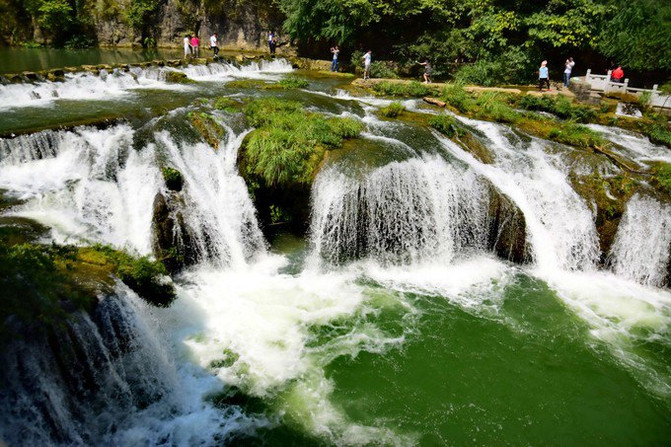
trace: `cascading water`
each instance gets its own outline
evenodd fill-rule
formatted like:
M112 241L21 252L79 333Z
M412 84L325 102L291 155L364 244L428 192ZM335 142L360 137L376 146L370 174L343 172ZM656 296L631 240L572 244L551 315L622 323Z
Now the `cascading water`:
M333 167L320 174L314 186L313 215L311 230L313 243L319 256L331 262L370 257L384 263L403 263L407 264L436 259L448 263L466 249L477 250L486 248L488 233L488 189L470 170L458 169L435 155L424 158L391 163L374 170L362 179L348 177Z
M642 284L658 287L667 286L671 272L671 205L662 203L653 198L636 195L630 199L621 221L610 254L612 269L617 275L634 280Z
M525 143L504 126L461 118L466 123L484 134L495 159L493 164L482 163L448 139L437 136L447 151L468 164L485 177L498 189L513 200L525 215L528 239L531 245L534 259L539 269L549 271L562 269L581 270L594 268L599 257L598 240L593 216L586 204L571 187L564 172L557 165L561 160L544 152L539 141L533 140L529 143Z
M187 90L195 88L193 86L166 82L167 73L171 71L181 72L195 80L224 80L242 76L247 77L268 78L271 73L285 73L292 70L291 64L282 58L271 61L252 62L239 67L225 62L213 63L206 65L191 65L184 68L158 67L139 68L134 66L127 72L116 68L110 72L103 70L98 74L84 72L66 74L63 82L40 81L35 83L0 85L0 109L34 106L46 106L59 99L78 100L106 100L130 94L135 89Z

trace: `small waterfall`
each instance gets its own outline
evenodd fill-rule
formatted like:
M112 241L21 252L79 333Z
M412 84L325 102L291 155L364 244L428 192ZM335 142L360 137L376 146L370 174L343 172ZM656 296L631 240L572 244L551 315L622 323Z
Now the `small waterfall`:
M184 175L185 187L178 200L179 208L198 260L207 260L226 265L244 263L257 252L266 248L245 183L238 175L235 165L238 149L245 134L237 135L229 128L227 139L217 151L203 143L183 143L165 130L149 136L155 141L137 150L132 146L137 133L127 125L118 125L106 129L82 128L71 131L47 132L0 141L3 152L0 174L0 186L27 201L14 209L12 213L37 220L51 227L53 237L60 242L92 241L110 244L142 254L152 254L152 237L153 205L157 194L167 192L159 167L166 164L177 168Z
M12 139L0 139L0 166L18 164L29 161L55 157L61 144L62 133L48 130Z
M191 65L184 68L158 67L153 66L145 68L131 67L129 71L114 69L110 72L102 69L99 74L87 72L67 73L63 82L40 81L35 83L0 85L0 109L14 108L30 106L45 106L58 99L81 100L106 99L128 95L135 89L149 88L154 89L186 90L194 88L188 85L170 83L166 82L166 73L170 71L179 71L196 80L222 79L228 77L250 77L261 76L265 73L286 73L292 70L291 64L282 58L271 61L252 62L240 67L223 62L204 65Z
M485 135L495 157L494 164L484 164L450 140L437 135L447 151L468 164L514 202L524 214L527 227L527 237L533 252L533 257L539 268L546 270L566 269L571 270L586 270L594 268L599 257L598 239L593 216L587 205L572 188L563 169L560 157L549 155L543 151L542 142L536 140L526 143L508 129L501 125L460 118L467 124L474 127Z
M636 195L630 199L624 215L619 225L615 240L611 250L610 257L612 269L617 275L634 280L642 284L659 287L669 284L671 273L671 205L661 203L653 198Z
M321 257L334 264L349 259L372 257L384 263L411 263L440 259L448 262L467 249L485 249L488 236L488 189L471 170L459 170L435 155L425 158L390 163L373 171L362 180L348 177L333 167L319 174L313 189L313 217L311 225L312 243Z
M3 440L15 445L80 444L98 443L111 427L123 425L123 420L139 409L145 408L169 395L177 384L175 371L159 344L143 321L138 317L127 288L119 286L115 296L103 298L92 313L79 312L66 320L62 329L47 331L40 328L23 328L27 333L6 344L0 355L3 366L0 376L0 402L4 411L0 426Z

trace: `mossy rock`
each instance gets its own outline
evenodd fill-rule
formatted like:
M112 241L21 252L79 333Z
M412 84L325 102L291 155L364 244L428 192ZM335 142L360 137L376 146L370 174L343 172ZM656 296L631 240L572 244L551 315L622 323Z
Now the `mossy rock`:
M168 272L175 273L189 265L193 265L199 260L192 240L184 219L184 213L188 212L184 204L183 196L176 192L169 192L165 194L159 193L154 197L152 220L152 248L155 256L165 267Z
M183 185L184 181L182 174L177 170L171 167L167 167L162 168L162 172L166 185L169 190L178 192L182 190Z
M192 111L187 115L193 127L209 145L215 149L219 148L220 141L226 136L226 131L212 116L205 112L200 112Z
M174 71L170 70L165 72L165 78L166 82L173 83L180 83L182 84L193 83L194 81L188 78L188 77L185 73L178 71Z
M490 185L490 223L488 243L488 247L498 256L503 259L522 264L530 262L531 258L530 250L527 244L526 235L526 221L523 213L514 203L514 202Z

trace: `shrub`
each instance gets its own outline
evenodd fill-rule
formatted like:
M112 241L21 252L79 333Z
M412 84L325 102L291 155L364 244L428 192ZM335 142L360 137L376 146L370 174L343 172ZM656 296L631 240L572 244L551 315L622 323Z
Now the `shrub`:
M597 111L591 107L574 103L569 99L563 96L551 97L545 96L523 95L516 103L517 106L526 110L538 111L542 111L551 113L562 119L567 119L583 123L592 121L597 115Z
M382 61L375 61L371 63L370 72L370 76L373 78L392 78L394 79L399 77L394 70L386 63Z
M395 118L399 116L405 109L401 103L397 102L393 102L386 106L380 109L379 113L383 116L389 118Z
M671 132L667 126L662 124L655 123L648 128L650 129L646 132L651 142L658 144L665 145L671 148Z
M429 120L429 125L445 136L449 137L462 136L465 132L459 125L454 117L447 115L434 115Z

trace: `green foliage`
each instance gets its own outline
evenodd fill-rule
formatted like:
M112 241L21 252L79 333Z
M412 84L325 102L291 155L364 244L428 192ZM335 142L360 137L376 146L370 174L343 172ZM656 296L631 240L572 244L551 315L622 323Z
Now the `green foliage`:
M508 98L501 93L495 92L484 92L477 97L476 102L477 106L476 117L504 123L514 123L521 117L519 112L516 112L507 102Z
M624 66L637 70L671 70L671 53L669 49L671 44L671 3L665 0L636 0L628 2L618 3L614 17L605 23L599 41L597 48L606 56L616 60Z
M517 107L533 111L543 111L551 113L563 119L567 119L583 123L589 122L595 119L597 115L596 109L592 107L572 102L571 100L563 96L552 97L548 96L523 95L516 102Z
M181 191L183 184L184 180L182 174L177 170L171 167L167 166L162 169L162 174L164 178L167 188L174 191Z
M38 23L42 28L51 33L55 33L60 30L67 29L73 24L73 18L72 16L73 10L70 4L65 0L43 0L38 9L39 14Z
M272 224L285 223L291 221L291 214L289 213L281 207L276 205L270 205L270 220Z
M220 142L226 135L226 131L210 114L203 112L190 111L187 115L193 127L209 145L216 149L219 147Z
M464 130L460 127L455 118L451 116L442 114L444 115L436 115L431 117L428 124L442 134L448 137L456 137L464 135Z
M145 32L151 25L156 23L155 17L161 5L161 0L131 0L130 6L127 11L127 18L129 23L136 31Z
M393 102L388 105L380 109L379 113L383 116L389 118L395 118L399 116L405 109L401 103L397 102Z
M441 99L460 112L467 113L475 107L475 101L471 95L465 90L462 84L458 83L446 84L441 95Z
M75 35L70 38L65 42L64 47L68 49L78 49L91 48L96 45L96 40L90 36L82 35Z
M309 87L309 83L307 80L303 79L293 76L287 77L279 81L279 85L284 89L301 89Z
M580 125L569 122L565 122L551 128L547 134L546 138L563 144L581 148L598 147L604 146L608 143L595 132L588 128Z
M233 113L237 111L236 107L240 104L238 102L228 97L218 97L213 103L213 107L218 110L222 110L231 113Z
M667 125L662 123L655 123L648 128L646 133L652 143L665 145L671 148L671 131Z
M500 54L492 55L487 55L483 58L479 59L472 63L464 65L458 69L454 76L455 82L463 84L474 84L487 86L505 84L517 84L529 81L533 70L531 68L528 54L519 48L512 48Z
M655 169L654 176L654 183L663 191L670 195L671 195L671 164L667 163L662 163Z
M0 244L0 288L2 292L2 300L0 304L0 335L7 335L8 328L5 323L11 317L27 323L33 322L49 326L58 325L68 314L63 304L67 302L76 309L89 307L95 301L95 296L78 285L74 278L67 274L65 262L74 260L75 249L69 247L49 246L31 244L9 245L3 240Z
M430 87L419 82L414 81L410 83L398 82L390 82L385 81L373 84L373 89L376 94L386 96L417 97L421 97L429 95L432 91Z
M393 79L398 78L397 73L386 63L382 61L373 61L370 66L370 78L389 78Z
M250 124L257 128L247 136L244 145L244 169L247 175L260 177L268 186L298 184L310 184L327 149L340 147L344 138L352 138L358 135L363 128L363 124L357 120L349 118L327 118L320 114L306 111L301 103L275 98L260 98L245 105L244 112Z
M173 283L164 280L168 272L162 262L150 260L147 256L136 257L122 251L116 250L108 246L100 245L93 246L79 249L78 257L86 262L111 266L114 274L141 297L152 304L161 307L168 307L176 297Z

